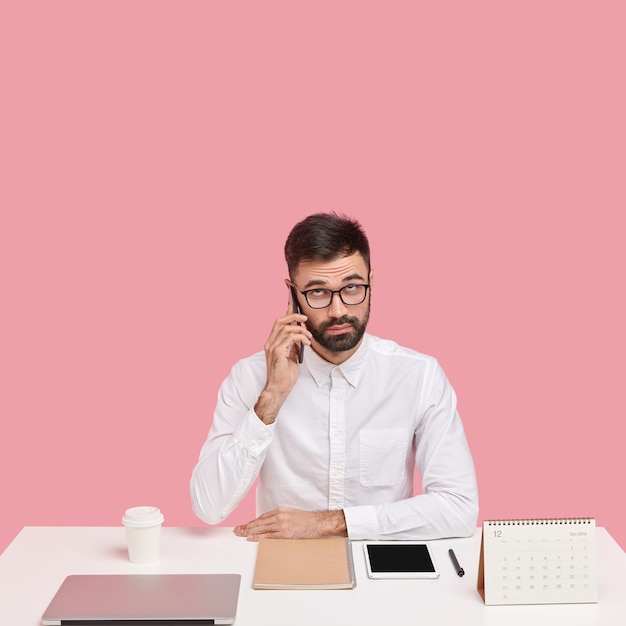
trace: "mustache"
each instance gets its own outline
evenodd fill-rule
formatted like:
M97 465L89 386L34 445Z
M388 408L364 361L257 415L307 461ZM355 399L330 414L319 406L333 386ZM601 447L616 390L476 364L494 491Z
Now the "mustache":
M354 327L358 326L359 319L349 316L344 316L342 317L329 320L320 324L319 329L322 332L333 326L340 326L346 324L348 324Z

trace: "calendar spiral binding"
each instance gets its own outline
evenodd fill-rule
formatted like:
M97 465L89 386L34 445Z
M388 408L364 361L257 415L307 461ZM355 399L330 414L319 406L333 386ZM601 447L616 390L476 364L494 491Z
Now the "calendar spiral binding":
M582 525L595 523L595 518L591 517L564 517L562 518L539 518L517 519L507 519L485 520L485 524L489 526L530 526L535 525L539 526L544 525Z

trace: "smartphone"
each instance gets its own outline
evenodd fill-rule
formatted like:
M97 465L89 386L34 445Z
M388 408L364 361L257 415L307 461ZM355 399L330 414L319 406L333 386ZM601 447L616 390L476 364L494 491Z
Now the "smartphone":
M294 314L295 313L301 314L301 310L298 302L297 295L295 288L292 286L290 286ZM300 342L300 346L298 358L298 362L301 364L303 361L304 348L304 344Z
M400 541L392 542L365 542L364 547L368 577L375 579L435 578L440 576L428 544L422 542Z

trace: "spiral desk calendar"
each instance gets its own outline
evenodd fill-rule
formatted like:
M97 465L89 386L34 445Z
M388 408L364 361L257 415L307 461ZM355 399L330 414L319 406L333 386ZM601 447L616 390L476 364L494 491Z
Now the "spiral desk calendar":
M478 589L486 605L573 603L597 603L596 550L596 537L595 518L561 518L557 519L531 519L491 520L483 522L478 578Z

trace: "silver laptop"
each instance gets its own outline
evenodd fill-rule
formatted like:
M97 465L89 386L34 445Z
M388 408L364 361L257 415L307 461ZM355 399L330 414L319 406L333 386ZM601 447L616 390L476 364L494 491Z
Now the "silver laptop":
M42 625L80 624L85 625L128 625L179 624L183 625L222 624L232 624L235 619L241 578L239 574L150 574L122 575L110 574L106 575L70 575L64 581L42 617Z

